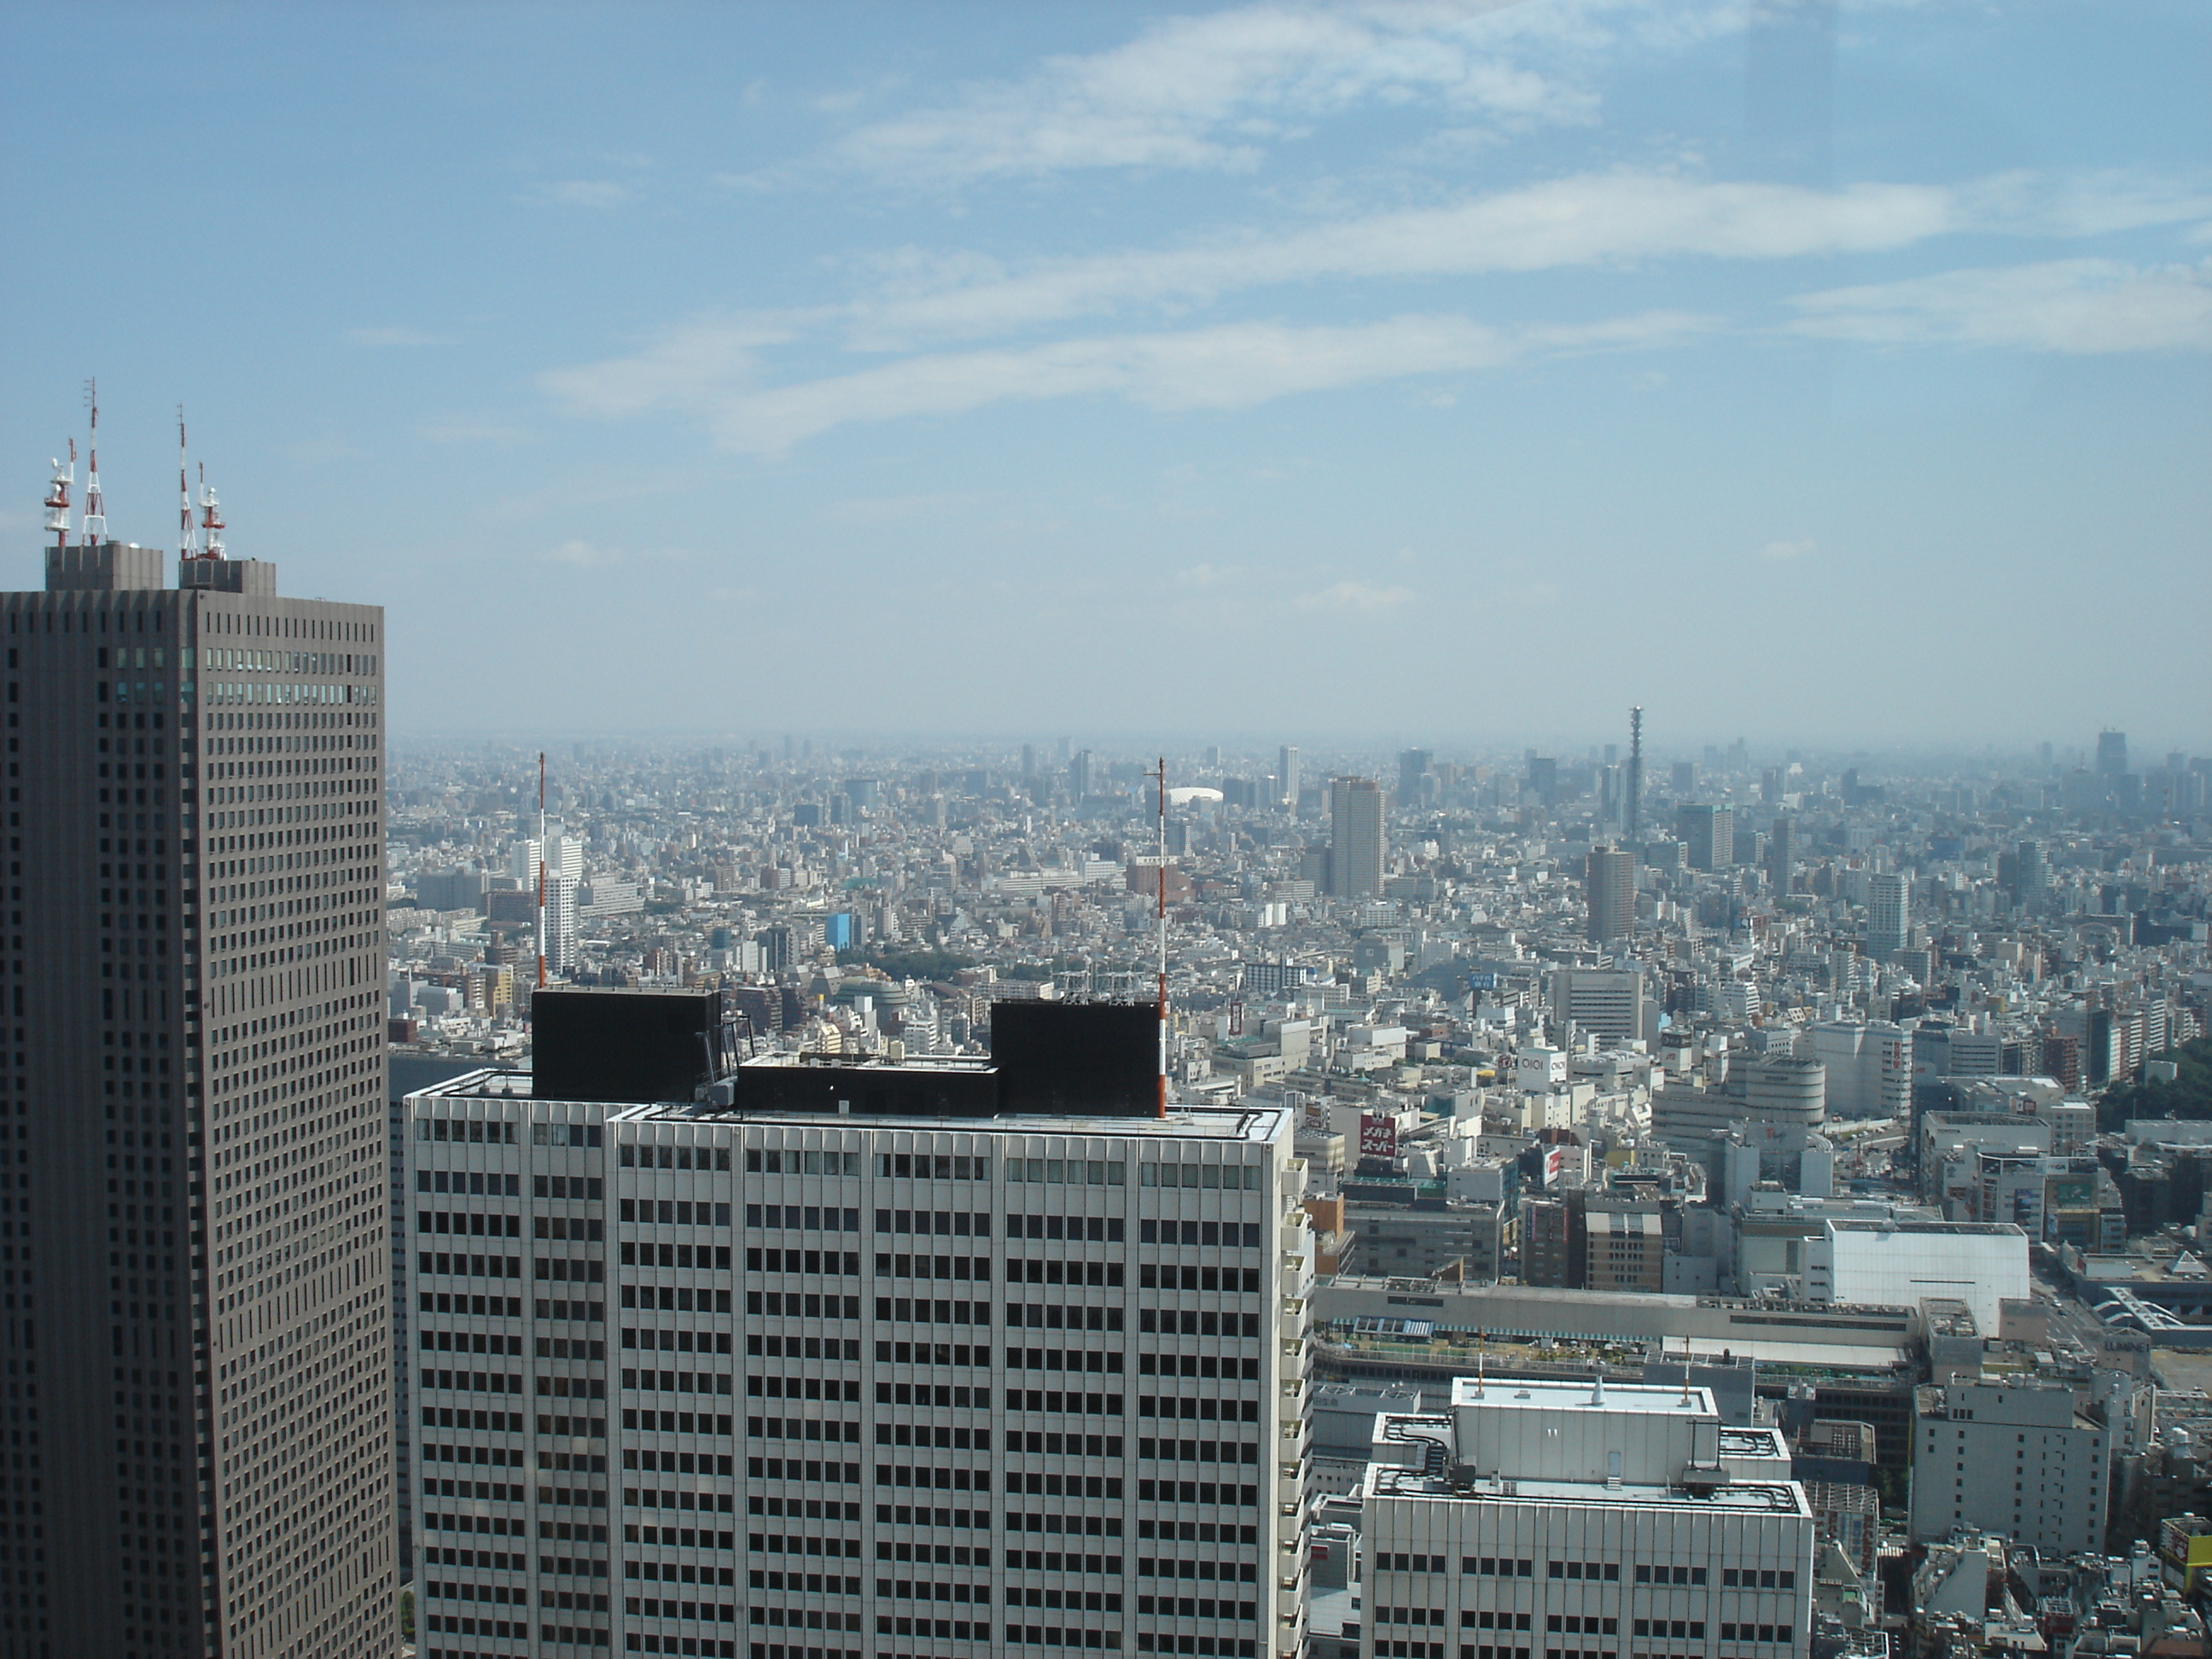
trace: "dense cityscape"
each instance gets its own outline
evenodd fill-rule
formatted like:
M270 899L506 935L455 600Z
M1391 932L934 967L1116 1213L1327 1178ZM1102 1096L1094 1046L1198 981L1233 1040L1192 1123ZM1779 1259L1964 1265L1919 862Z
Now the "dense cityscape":
M1710 1386L1723 1421L1765 1430L1806 1497L1812 1569L1772 1643L1805 1651L2019 1651L2103 1632L2201 1641L2185 1540L2207 1492L2203 1200L2204 1094L2208 761L2175 753L2141 762L2118 731L2005 758L1835 757L1654 743L1640 710L1625 711L1624 741L1569 757L1193 749L1149 757L1056 739L906 751L781 738L574 745L545 763L521 750L403 745L390 776L394 1102L406 1079L526 1066L542 902L549 984L724 991L752 1052L890 1067L988 1053L996 1005L1145 999L1164 927L1175 1106L1277 1116L1289 1127L1312 1267L1307 1388L1298 1629L1316 1652L1395 1651L1365 1600L1407 1597L1381 1529L1401 1525L1374 1445L1377 1423L1443 1410L1472 1364L1517 1382ZM2033 1427L2043 1452L2019 1486L1998 1444Z
M1182 4L92 5L0 0L0 158L20 246L1 323L6 843L0 905L0 1659L2212 1659L2212 258L2204 7L1766 0L1182 0Z

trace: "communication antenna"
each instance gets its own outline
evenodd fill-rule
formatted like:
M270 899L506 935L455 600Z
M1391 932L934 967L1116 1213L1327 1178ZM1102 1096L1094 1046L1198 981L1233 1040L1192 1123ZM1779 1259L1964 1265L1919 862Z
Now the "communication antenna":
M205 482L204 465L201 464L199 469L199 491L200 526L205 535L204 558L219 561L226 556L221 534L227 525L222 517L216 493Z
M1626 834L1632 844L1639 835L1642 774L1643 766L1642 750L1643 709L1640 705L1631 708L1632 740L1626 791Z
M179 556L181 561L196 561L200 556L195 524L186 458L186 431L183 406L179 405L178 410L178 424L179 451Z
M87 400L90 413L90 423L85 504L81 544L88 548L98 544L106 539L106 526L97 461L97 430L98 418L96 379L88 380Z
M1157 1015L1158 1029L1158 1045L1156 1115L1164 1119L1167 1115L1169 1088L1170 1043L1168 989L1168 928L1166 909L1167 838L1166 823L1167 789L1164 757L1159 757L1156 773L1158 810L1158 855L1156 871L1157 958Z
M547 986L545 888L546 824L545 754L541 750L538 758L538 796L539 813L537 870L537 986L540 990Z
M65 466L58 459L52 462L53 474L44 505L48 511L44 528L56 537L56 550L65 550L69 543L70 491L75 481L76 447L73 438L68 441L69 461Z

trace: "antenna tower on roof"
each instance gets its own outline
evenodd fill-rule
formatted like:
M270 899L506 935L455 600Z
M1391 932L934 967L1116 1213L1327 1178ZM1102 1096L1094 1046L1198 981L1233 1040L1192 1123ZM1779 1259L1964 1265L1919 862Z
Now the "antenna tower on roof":
M55 536L57 550L66 549L69 544L70 491L75 481L76 449L73 438L68 441L69 461L65 466L58 459L52 462L53 474L44 505L48 511L44 528Z
M204 462L199 468L199 482L200 526L205 536L204 557L211 560L221 560L226 556L221 533L227 526L221 514L216 492L205 483Z
M179 405L178 423L179 450L179 557L181 561L195 561L200 556L196 528L186 457L186 431L183 407Z
M98 417L96 379L88 380L87 400L90 413L90 433L88 457L88 473L81 544L87 547L96 546L106 539L106 524L104 511L104 501L100 483L97 456L97 429Z

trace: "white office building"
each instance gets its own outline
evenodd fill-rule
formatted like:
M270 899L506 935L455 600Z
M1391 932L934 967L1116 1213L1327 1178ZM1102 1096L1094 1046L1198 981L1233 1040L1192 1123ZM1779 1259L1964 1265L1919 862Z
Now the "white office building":
M1902 1028L1888 1022L1814 1024L1808 1031L1810 1057L1822 1063L1826 1073L1826 1116L1831 1119L1891 1118L1901 1122L1909 1120L1911 1103L1911 1039Z
M2001 1302L2030 1297L2029 1241L2022 1228L2012 1224L1882 1218L1828 1219L1821 1233L1808 1240L1805 1282L1808 1300L1817 1302L1917 1308L1927 1297L1955 1299L1966 1304L1983 1333L2001 1329Z
M1060 1659L1068 1652L1286 1659L1301 1650L1304 1328L1312 1257L1287 1113L1182 1109L1155 1116L870 1115L757 1109L532 1098L529 1075L482 1070L409 1097L410 1300L417 1346L413 1502L422 1659L647 1654L753 1659ZM916 1106L962 1062L878 1064L861 1079Z
M1923 1387L1917 1390L1911 1497L1911 1531L1917 1541L1939 1540L1962 1528L1978 1530L2057 1556L2104 1549L2111 1455L2110 1430L2079 1410L2073 1390L2058 1383L1975 1382Z
M1653 1042L1657 1036L1657 1007L1639 970L1561 968L1551 975L1550 993L1553 1018L1563 1026L1571 1023L1578 1033L1596 1035L1602 1047L1626 1049L1638 1042Z
M1706 1389L1529 1382L1455 1381L1449 1414L1379 1417L1363 1496L1367 1554L1361 1659L1494 1659L1642 1654L1780 1659L1808 1650L1816 1524L1776 1431L1725 1427Z

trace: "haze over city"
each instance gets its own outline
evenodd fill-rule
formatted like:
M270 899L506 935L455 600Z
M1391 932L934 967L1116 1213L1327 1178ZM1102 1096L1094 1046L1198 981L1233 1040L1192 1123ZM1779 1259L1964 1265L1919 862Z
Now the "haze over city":
M1665 705L1668 740L1883 748L2023 747L2112 723L2152 746L2203 744L2208 553L2203 14L2191 7L1869 5L1534 4L565 8L8 6L0 16L10 61L37 66L0 116L15 274L0 337L13 391L0 426L20 482L0 528L33 539L39 464L82 430L81 384L102 378L106 489L118 535L167 538L176 403L228 505L235 550L282 556L308 592L370 592L392 607L393 720L401 732L816 730L880 735L1060 730L1568 745L1614 739L1626 704Z

